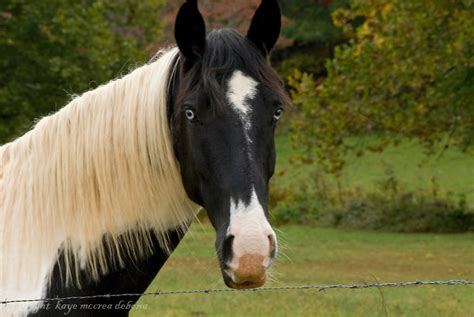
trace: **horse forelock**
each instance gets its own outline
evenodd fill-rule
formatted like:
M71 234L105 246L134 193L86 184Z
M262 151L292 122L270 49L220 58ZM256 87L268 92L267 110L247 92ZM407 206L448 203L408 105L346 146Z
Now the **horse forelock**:
M146 256L150 251L147 231L154 230L163 248L167 247L167 238L164 234L169 228L186 227L198 208L188 198L183 188L178 165L174 156L166 108L169 73L174 70L178 50L174 48L164 52L153 62L137 69L122 78L117 79L75 98L60 111L39 121L33 129L15 141L0 148L0 297L12 299L20 297L40 297L47 285L49 274L61 250L71 259L64 272L65 282L81 282L71 280L74 271L83 270L90 272L90 278L95 279L110 269L104 251L105 246L119 250L126 246L135 257ZM120 264L123 253L116 252L114 262ZM107 234L107 246L102 240Z
M176 97L176 105L179 107L185 104L184 99L189 92L195 90L206 93L209 100L209 105L215 112L224 110L225 106L227 81L236 70L241 71L275 93L281 101L283 106L291 106L291 101L279 76L271 66L266 58L262 56L258 48L249 40L233 29L220 29L211 31L207 36L206 45L201 58L196 61L194 66L190 69L186 70L186 74L181 73L181 86ZM179 112L182 109L175 109L175 113Z

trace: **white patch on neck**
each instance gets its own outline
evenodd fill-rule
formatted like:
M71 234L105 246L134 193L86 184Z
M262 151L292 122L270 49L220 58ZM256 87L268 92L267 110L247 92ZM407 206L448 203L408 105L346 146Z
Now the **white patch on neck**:
M43 254L43 256L35 261L36 256L25 260L21 255L21 251L17 254L10 254L6 260L10 261L19 271L26 270L27 274L21 276L23 284L18 282L16 273L11 270L5 272L0 272L0 280L3 273L5 280L1 280L1 285L12 286L0 290L0 298L9 300L24 299L38 299L46 296L51 274L57 259L57 250L48 254ZM43 307L47 307L47 303L39 301L37 302L13 303L6 305L0 305L0 316L25 317L32 313L37 311ZM37 276L32 276L30 272L34 272L38 274ZM65 240L64 238L58 237L57 241ZM21 245L17 248L21 250ZM4 263L1 264L8 268Z
M251 127L250 116L251 108L248 102L250 100L256 96L258 83L252 78L242 73L241 71L237 70L232 75L228 82L228 90L226 96L232 107L236 112L239 116L242 121L244 126L246 139L249 144L252 142L248 134Z
M265 215L264 210L259 201L254 187L253 186L250 203L246 204L242 200L235 201L232 197L230 203L230 221L227 234L234 236L233 249L234 256L229 264L229 268L236 269L239 265L239 258L246 254L253 254L262 255L265 259L264 266L268 267L272 263L269 257L271 245L268 236L273 236L276 242L276 236Z

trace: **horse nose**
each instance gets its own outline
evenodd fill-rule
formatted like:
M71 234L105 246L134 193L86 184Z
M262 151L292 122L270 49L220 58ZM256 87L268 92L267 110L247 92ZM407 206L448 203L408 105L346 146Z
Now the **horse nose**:
M231 261L233 255L232 251L232 247L234 238L234 235L230 234L225 239L223 245L223 257L224 263L227 263Z
M231 278L237 289L238 288L247 288L258 287L262 285L266 282L266 269L263 263L265 260L263 256L254 254L247 254L239 257L239 263L238 267L234 270L232 272Z
M277 244L275 235L273 231L268 234L240 236L229 235L224 241L224 260L226 264L226 272L231 280L230 286L234 288L253 288L262 286L266 281L266 272L276 256L277 250Z

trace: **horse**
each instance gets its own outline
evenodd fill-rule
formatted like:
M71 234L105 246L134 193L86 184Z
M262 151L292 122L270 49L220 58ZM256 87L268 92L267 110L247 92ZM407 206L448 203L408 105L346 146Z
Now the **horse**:
M281 22L280 8L276 0L263 0L255 12L245 36L232 29L218 29L208 33L196 0L187 0L179 9L175 23L176 46L162 50L153 60L123 76L74 98L60 110L39 120L29 132L0 148L0 300L57 298L57 300L7 304L0 307L0 316L117 316L126 316L139 297L125 294L143 293L181 240L199 210L205 208L216 233L215 247L223 280L228 287L240 289L260 287L265 283L268 269L277 256L277 238L268 220L268 201L269 181L274 172L275 158L274 130L285 108L290 102L281 80L270 65L268 57L280 34ZM102 294L122 294L107 298L79 298Z

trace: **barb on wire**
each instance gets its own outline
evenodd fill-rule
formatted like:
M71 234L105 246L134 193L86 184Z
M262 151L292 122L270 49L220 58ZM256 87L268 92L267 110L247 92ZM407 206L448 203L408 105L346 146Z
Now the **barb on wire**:
M220 293L227 292L253 292L272 291L295 290L302 290L315 289L321 292L330 289L360 289L386 287L397 287L429 285L474 285L474 281L458 280L447 280L445 281L425 281L403 282L376 283L358 284L345 284L323 285L306 285L292 286L270 287L266 287L250 289L206 289L188 290L162 291L158 290L154 292L140 293L105 294L97 295L58 297L52 298L30 299L10 299L0 300L0 304L4 305L16 303L41 302L62 301L70 300L93 299L99 298L132 297L150 296L173 295L198 294Z

